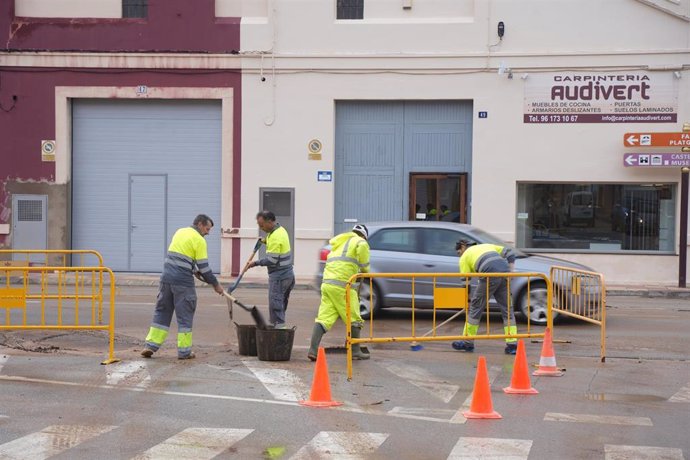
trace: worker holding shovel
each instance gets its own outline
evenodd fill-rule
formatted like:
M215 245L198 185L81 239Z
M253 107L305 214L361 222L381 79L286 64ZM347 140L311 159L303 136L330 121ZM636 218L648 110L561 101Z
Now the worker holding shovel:
M212 285L216 293L224 296L224 291L208 264L207 244L204 238L210 231L214 224L208 216L201 214L194 219L192 226L177 230L170 243L159 285L159 289L153 319L146 340L145 348L140 354L148 359L162 346L167 336L174 312L178 325L177 345L178 349L178 359L190 359L196 357L192 350L192 326L197 298L193 275L197 271L201 280Z
M257 224L262 231L266 232L265 242L266 246L266 256L260 260L250 262L248 268L259 266L266 266L269 274L269 320L276 329L286 329L286 312L290 294L295 284L292 255L288 232L276 220L274 212L263 210L256 215Z

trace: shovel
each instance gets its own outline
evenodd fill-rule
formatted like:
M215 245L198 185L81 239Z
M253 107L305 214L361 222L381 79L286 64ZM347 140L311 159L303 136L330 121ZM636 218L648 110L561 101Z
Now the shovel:
M262 243L261 237L259 238L256 243L253 250L242 271L234 283L228 287L228 293L232 293L237 287L241 279L248 269L251 262L259 249Z
M267 329L268 324L261 313L256 306L248 307L239 301L234 297L227 292L223 291L227 302L230 315L230 319L232 320L232 304L233 302L239 306L246 311L250 313L258 329Z

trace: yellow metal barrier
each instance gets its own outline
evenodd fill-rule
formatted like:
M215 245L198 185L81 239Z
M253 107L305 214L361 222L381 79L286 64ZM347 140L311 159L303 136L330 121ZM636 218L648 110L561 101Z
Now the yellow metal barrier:
M600 357L601 362L605 362L606 350L606 293L603 275L599 273L558 266L553 266L550 271L550 276L553 286L554 310L561 314L599 325L601 329Z
M11 266L45 266L60 266L64 267L71 266L103 266L103 258L101 254L94 250L16 250L0 249L0 267Z
M0 268L5 267L23 267L34 266L67 267L71 266L78 267L92 266L103 267L104 265L102 256L98 251L92 250L56 250L0 249ZM74 281L75 284L82 284L86 281L77 271ZM98 317L100 323L102 320L102 303L98 304ZM101 272L98 281L99 290L103 288L103 275Z
M513 309L511 291L511 280L518 278L526 278L527 301L531 301L530 288L534 282L544 283L547 288L547 325L552 329L552 289L551 280L542 273L474 273L470 274L452 273L361 273L351 277L346 286L346 290L357 282L368 283L370 293L374 293L374 278L398 278L410 280L411 290L411 335L400 337L374 337L375 322L373 304L369 320L369 336L353 339L351 333L351 312L350 297L346 295L347 364L348 370L348 380L352 379L352 345L367 343L414 342L465 340L469 339L544 338L544 332L532 332L529 318L526 326L527 332L513 335L504 334L502 321L500 334L492 333L489 314L490 300L488 294L485 309L485 333L470 337L462 335L437 335L437 310L453 308L462 309L467 308L467 288L458 286L469 286L472 279L507 278L507 286L508 296L507 303L509 311ZM429 291L433 296L433 307L432 334L417 335L416 318L418 310L429 311L431 308L417 308L415 298L416 285L421 280L426 285L431 284L433 288ZM438 284L451 284L457 287L443 287ZM527 310L531 309L528 303Z
M120 360L114 357L115 279L113 272L108 267L56 267L6 266L0 268L0 307L5 309L4 322L0 314L0 330L103 330L109 332L109 356L102 364L109 364ZM108 304L108 321L103 325L102 310L104 298L103 279L104 275L109 277L109 296L105 299Z

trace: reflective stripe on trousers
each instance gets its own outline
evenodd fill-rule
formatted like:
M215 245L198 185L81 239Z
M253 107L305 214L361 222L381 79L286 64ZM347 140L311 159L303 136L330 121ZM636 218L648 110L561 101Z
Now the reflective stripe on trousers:
M192 329L197 300L196 292L194 287L172 285L161 281L159 289L157 300L152 323L146 338L146 346L156 352L164 342L167 336L174 312L178 325L178 357L184 357L190 355L192 344Z

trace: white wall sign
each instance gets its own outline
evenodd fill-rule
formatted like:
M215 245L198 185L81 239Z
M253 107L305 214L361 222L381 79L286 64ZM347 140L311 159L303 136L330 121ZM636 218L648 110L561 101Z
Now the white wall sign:
M320 182L332 182L332 171L318 171L317 174L317 180Z
M631 71L627 72L601 72L583 73L565 72L532 74L525 81L523 123L669 123L677 121L678 103L678 80L672 72L654 72Z

